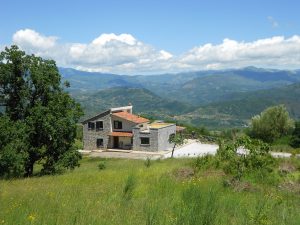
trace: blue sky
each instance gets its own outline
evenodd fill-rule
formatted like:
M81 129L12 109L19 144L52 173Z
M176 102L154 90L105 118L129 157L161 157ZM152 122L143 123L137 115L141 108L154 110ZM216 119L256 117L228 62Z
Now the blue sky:
M254 41L263 40L282 44L273 48L298 48L298 38L290 39L294 36L299 37L300 25L300 3L296 0L212 0L208 1L194 0L154 0L150 1L124 0L98 0L32 1L2 0L0 19L0 45L7 45L15 43L28 52L56 59L59 65L72 67L87 70L104 71L130 74L135 73L144 73L175 72L183 70L236 67L250 65L284 68L300 68L297 63L287 64L288 58L284 61L268 62L264 64L249 60L242 54L243 59L241 64L239 52L249 45L256 46ZM50 47L37 46L29 41L28 36L42 38L54 37L55 43ZM103 34L113 34L117 36L110 36L109 41L99 47L97 52L90 52L96 47L88 45ZM82 43L80 53L72 61L68 61L70 46L77 43ZM226 56L236 54L228 58L225 64L221 58L225 56L206 58L205 54L220 54L225 49L229 49ZM118 37L122 34L128 34L136 40L136 44L129 44ZM104 53L98 60L90 61L80 59L97 55ZM29 28L31 33L27 30L16 38L12 37L20 30L24 31ZM169 55L158 62L153 59L161 57L161 50L164 57ZM202 47L211 44L209 52ZM283 39L273 41L272 37L283 37ZM232 40L236 43L229 42L224 44L225 39ZM235 53L230 52L232 48L238 48ZM282 51L271 57L277 57L283 53ZM154 64L162 65L152 70ZM248 59L257 53L248 54ZM113 62L112 58L118 58L117 62ZM289 42L293 42L295 46L291 47ZM61 49L65 49L67 53L63 53ZM293 52L289 57L295 57ZM262 45L263 50L267 45ZM263 55L267 59L265 51ZM142 63L138 62L142 58ZM108 51L108 42L110 46Z

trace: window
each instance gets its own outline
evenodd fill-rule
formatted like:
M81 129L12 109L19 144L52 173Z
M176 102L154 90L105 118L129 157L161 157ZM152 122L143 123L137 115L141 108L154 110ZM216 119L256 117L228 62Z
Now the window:
M146 137L142 137L140 138L141 140L141 145L149 145L150 143L150 138Z
M98 131L99 130L103 130L103 121L97 121L96 124L96 130Z
M122 129L122 122L120 121L114 121L114 129Z
M93 122L88 122L88 129L90 130L94 130L95 128L95 123Z
M103 147L103 139L101 138L102 139L97 139L97 148Z

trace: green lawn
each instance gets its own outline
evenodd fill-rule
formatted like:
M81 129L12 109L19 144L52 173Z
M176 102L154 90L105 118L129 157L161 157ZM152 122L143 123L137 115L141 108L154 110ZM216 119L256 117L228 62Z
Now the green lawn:
M64 225L73 224L138 224L245 224L300 224L300 194L287 191L266 185L245 185L245 188L239 188L225 187L224 182L227 178L222 172L213 170L203 171L190 177L192 159L171 159L152 162L150 167L145 166L144 161L138 160L112 159L106 160L84 158L81 163L81 167L63 175L39 177L15 180L0 180L0 224L10 224L14 225L25 224L60 224ZM104 161L106 168L102 170L98 170L98 164Z

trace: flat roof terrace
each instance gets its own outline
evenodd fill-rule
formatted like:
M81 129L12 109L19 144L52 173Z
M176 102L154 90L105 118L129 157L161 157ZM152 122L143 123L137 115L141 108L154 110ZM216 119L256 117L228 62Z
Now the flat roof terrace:
M155 123L151 123L149 126L150 129L158 129L166 127L173 125L176 125L172 123L165 123L157 122L153 122Z

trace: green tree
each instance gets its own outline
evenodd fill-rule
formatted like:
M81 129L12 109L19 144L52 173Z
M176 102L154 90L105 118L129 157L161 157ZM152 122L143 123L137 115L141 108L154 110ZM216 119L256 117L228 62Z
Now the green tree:
M24 168L28 155L26 150L28 146L27 139L28 138L25 124L19 121L12 121L6 116L1 116L0 119L0 177L10 178L11 177L18 177L24 175Z
M295 124L295 128L292 134L292 136L291 140L290 145L295 148L299 148L300 146L300 121L297 121Z
M184 144L185 140L184 136L180 133L178 133L170 135L169 142L174 144L173 147L171 157L173 158L175 148L177 147L175 146L179 146Z
M254 116L251 120L249 135L254 138L257 138L269 143L283 136L288 134L293 128L294 124L294 122L289 116L289 114L284 105L280 105L278 106L270 107L265 110L259 115Z
M73 169L78 163L80 156L72 147L76 134L76 124L82 114L80 106L64 90L61 84L61 78L54 60L43 60L42 58L31 55L27 55L16 46L12 46L1 53L0 66L0 91L5 107L5 111L4 115L11 121L15 121L24 125L27 135L25 153L26 159L23 165L25 176L31 176L33 172L33 167L36 162L42 162L43 167L42 172L47 174L58 172L65 168ZM4 151L2 147L0 151Z

